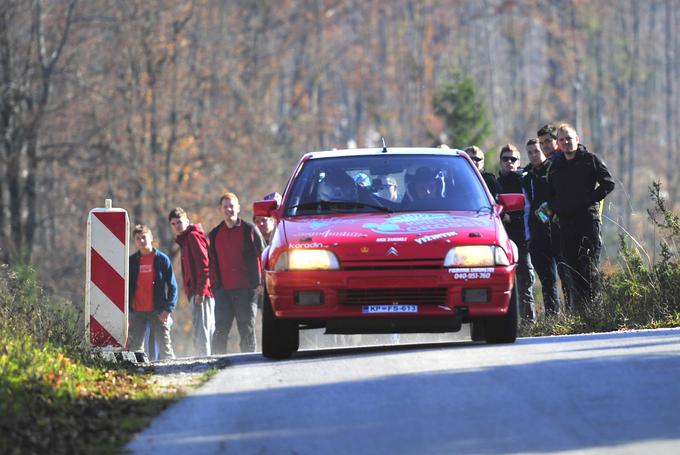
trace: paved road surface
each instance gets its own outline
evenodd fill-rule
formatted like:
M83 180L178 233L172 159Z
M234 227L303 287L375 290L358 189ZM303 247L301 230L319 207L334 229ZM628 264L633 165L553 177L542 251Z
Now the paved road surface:
M132 452L140 454L446 454L512 454L517 453L680 454L680 328L666 330L523 339L512 345L494 346L464 342L428 345L300 352L292 360L273 362L256 355L233 355L228 366L198 390L166 411L128 446Z

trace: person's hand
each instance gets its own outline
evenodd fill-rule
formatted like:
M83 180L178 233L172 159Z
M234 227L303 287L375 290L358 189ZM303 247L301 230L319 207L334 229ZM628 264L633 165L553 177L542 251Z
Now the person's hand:
M263 285L258 285L255 289L255 294L257 295L261 295L263 292Z
M196 295L194 299L194 304L197 305L201 305L203 304L205 300L205 296L203 295Z
M166 324L170 315L170 312L166 311L164 311L160 313L158 317L159 317L160 322L163 322L161 323Z

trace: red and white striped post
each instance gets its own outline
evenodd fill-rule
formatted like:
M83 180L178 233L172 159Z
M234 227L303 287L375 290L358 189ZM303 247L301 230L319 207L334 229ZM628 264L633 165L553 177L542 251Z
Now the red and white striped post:
M90 211L87 223L87 252L86 275L85 310L86 331L89 345L94 348L105 348L109 350L121 351L125 349L128 334L129 226L128 214L124 209L111 207L111 199L106 199L104 208L96 208Z

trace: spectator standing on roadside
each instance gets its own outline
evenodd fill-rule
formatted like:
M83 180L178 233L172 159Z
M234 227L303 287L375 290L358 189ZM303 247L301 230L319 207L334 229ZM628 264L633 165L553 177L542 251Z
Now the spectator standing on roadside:
M195 355L202 356L211 356L211 347L212 337L215 329L214 306L214 300L210 285L208 243L201 224L191 224L185 211L180 207L176 207L168 214L168 219L176 237L176 242L180 247L183 284L192 312L192 339Z
M533 267L529 253L525 236L524 215L522 211L504 214L503 221L510 238L518 246L518 262L516 275L520 299L520 316L526 320L533 322L536 318L533 290L534 280ZM519 166L520 162L520 152L514 144L507 144L500 149L500 172L498 180L502 189L501 193L522 193L522 179L524 172Z
M232 323L236 319L240 340L240 352L253 352L256 348L255 324L257 312L257 297L262 291L258 259L264 248L264 242L261 234L253 225L239 218L240 208L237 196L229 192L221 195L219 208L224 220L209 233L210 278L215 298L215 332L213 336L212 354L226 354L228 338Z
M170 331L172 323L171 313L176 305L178 296L177 284L174 274L172 263L167 255L152 246L153 242L153 236L150 228L144 225L137 225L133 230L134 241L138 251L129 257L129 325L128 349L135 351L143 351L144 338L147 322L151 324L151 331L160 350L160 359L170 359L175 358L171 340Z
M468 147L464 150L476 165L492 196L496 199L499 193L502 193L501 185L493 174L486 171L484 167L485 153L477 146L473 145Z
M253 220L254 224L260 232L266 245L269 245L276 226L276 222L275 218L271 217L259 216L253 216ZM275 200L277 203L277 207L280 206L282 198L278 192L274 192L267 195L263 198L264 201L271 200Z
M551 164L548 174L548 180L550 192L550 206L557 216L561 230L561 249L568 267L574 294L574 305L576 310L582 312L588 304L595 301L597 288L596 284L601 246L600 232L601 226L600 211L600 203L615 187L614 181L605 163L583 145L574 127L565 122L557 126L557 140L561 153Z
M557 268L565 301L567 307L571 305L571 291L573 287L569 284L570 276L568 272L568 268L562 254L560 242L560 227L552 218L550 224L552 253L557 261ZM551 162L556 158L561 155L557 142L557 133L555 125L549 123L541 127L537 132L540 147L547 160Z
M547 159L551 160L559 156L560 152L557 141L556 127L552 124L546 124L537 131L538 142L541 150Z
M259 216L253 216L253 222L262 236L265 243L265 246L269 244L276 225L275 224L275 219L271 217Z
M553 251L551 239L551 220L549 215L545 214L542 220L537 212L543 204L547 204L549 196L549 189L547 181L547 174L550 164L543 153L536 138L528 139L526 146L529 163L524 169L526 173L522 179L522 184L525 200L524 222L529 254L542 286L543 301L546 314L558 314L560 306L560 301L557 284L557 262Z

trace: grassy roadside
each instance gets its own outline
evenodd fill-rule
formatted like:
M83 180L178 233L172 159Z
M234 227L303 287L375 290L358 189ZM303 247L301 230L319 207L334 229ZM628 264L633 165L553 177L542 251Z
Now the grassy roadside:
M82 345L83 325L76 309L66 302L55 302L45 297L35 279L35 273L29 268L10 269L4 265L0 270L0 454L43 454L117 453L135 432L147 426L150 420L182 395L184 391L158 385L150 374L124 364L107 363L87 352Z
M26 336L10 336L0 335L0 438L0 453L14 454L41 453L114 453L126 442L133 432L146 426L149 420L178 398L178 393L162 393L156 390L148 375L138 375L116 365L90 365L70 359L62 350L49 346L39 347Z

